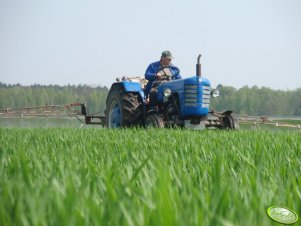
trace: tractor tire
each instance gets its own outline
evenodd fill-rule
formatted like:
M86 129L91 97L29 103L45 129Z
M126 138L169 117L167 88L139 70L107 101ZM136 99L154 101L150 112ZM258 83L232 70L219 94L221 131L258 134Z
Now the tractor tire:
M124 91L116 90L110 93L107 100L107 104L105 114L106 118L105 123L106 128L115 128L128 127L137 126L141 124L142 120L142 105L139 99L139 95L135 93L125 93Z
M123 97L122 95L123 111L123 117L125 122L127 126L137 126L142 124L142 116L143 112L142 107L142 101L139 101L139 95L136 93L124 93Z
M163 128L165 127L163 119L158 114L154 113L150 113L146 116L145 123L145 127L148 128Z
M239 130L239 124L236 118L231 114L226 114L223 119L224 123L224 127L223 127L224 129L235 130Z

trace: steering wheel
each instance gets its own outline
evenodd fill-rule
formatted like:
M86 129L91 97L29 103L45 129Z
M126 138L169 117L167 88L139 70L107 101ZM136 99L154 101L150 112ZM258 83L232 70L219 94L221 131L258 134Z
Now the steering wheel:
M164 69L166 68L170 68L170 66L164 66L166 67L162 67L157 70L156 74L161 71L163 71L164 74L162 79L160 80L168 80L166 81L174 80L175 77L178 73L179 75L179 69L177 69L176 73L171 75L167 75ZM171 73L172 73L172 72L170 69Z

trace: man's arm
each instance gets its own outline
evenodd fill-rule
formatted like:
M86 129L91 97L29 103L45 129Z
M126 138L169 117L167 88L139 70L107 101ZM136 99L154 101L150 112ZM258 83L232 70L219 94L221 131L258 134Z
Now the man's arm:
M156 72L154 68L153 64L150 64L147 69L145 73L145 78L149 81L154 81L157 77Z
M176 74L174 77L175 80L180 79L182 78L180 74Z
M158 79L159 81L163 76L164 75L158 74L158 72L160 68L160 62L156 62L151 64L150 64L147 69L145 74L145 78L149 81L154 81Z
M180 71L179 68L178 68L174 66L172 66L173 74L173 78L174 80L181 79Z

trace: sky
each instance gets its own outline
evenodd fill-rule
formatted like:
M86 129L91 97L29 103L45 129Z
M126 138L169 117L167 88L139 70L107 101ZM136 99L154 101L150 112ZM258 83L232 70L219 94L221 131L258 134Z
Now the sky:
M150 1L138 0L94 0L0 0L0 82L25 85L38 84L56 84L60 85L75 84L103 85L110 87L117 77L128 76L143 76L148 65L159 60L162 51L170 50L174 56L173 64L179 67L183 78L194 76L197 55L202 53L202 75L211 81L213 87L221 84L240 88L246 85L285 90L293 90L301 87L301 0L185 0L154 0Z

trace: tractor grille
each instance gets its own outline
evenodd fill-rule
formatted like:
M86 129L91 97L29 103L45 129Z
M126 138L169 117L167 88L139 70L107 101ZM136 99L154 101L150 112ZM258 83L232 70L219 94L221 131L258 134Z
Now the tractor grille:
M202 101L202 108L209 108L210 100L210 87L208 86L203 86L203 90Z
M197 106L198 98L198 85L194 85L186 84L184 88L184 100L185 106L188 106L192 107ZM203 90L202 91L202 108L209 108L210 100L210 86L201 86Z
M198 94L198 85L195 85L185 84L184 89L184 100L185 106L191 107L196 106L197 106Z

